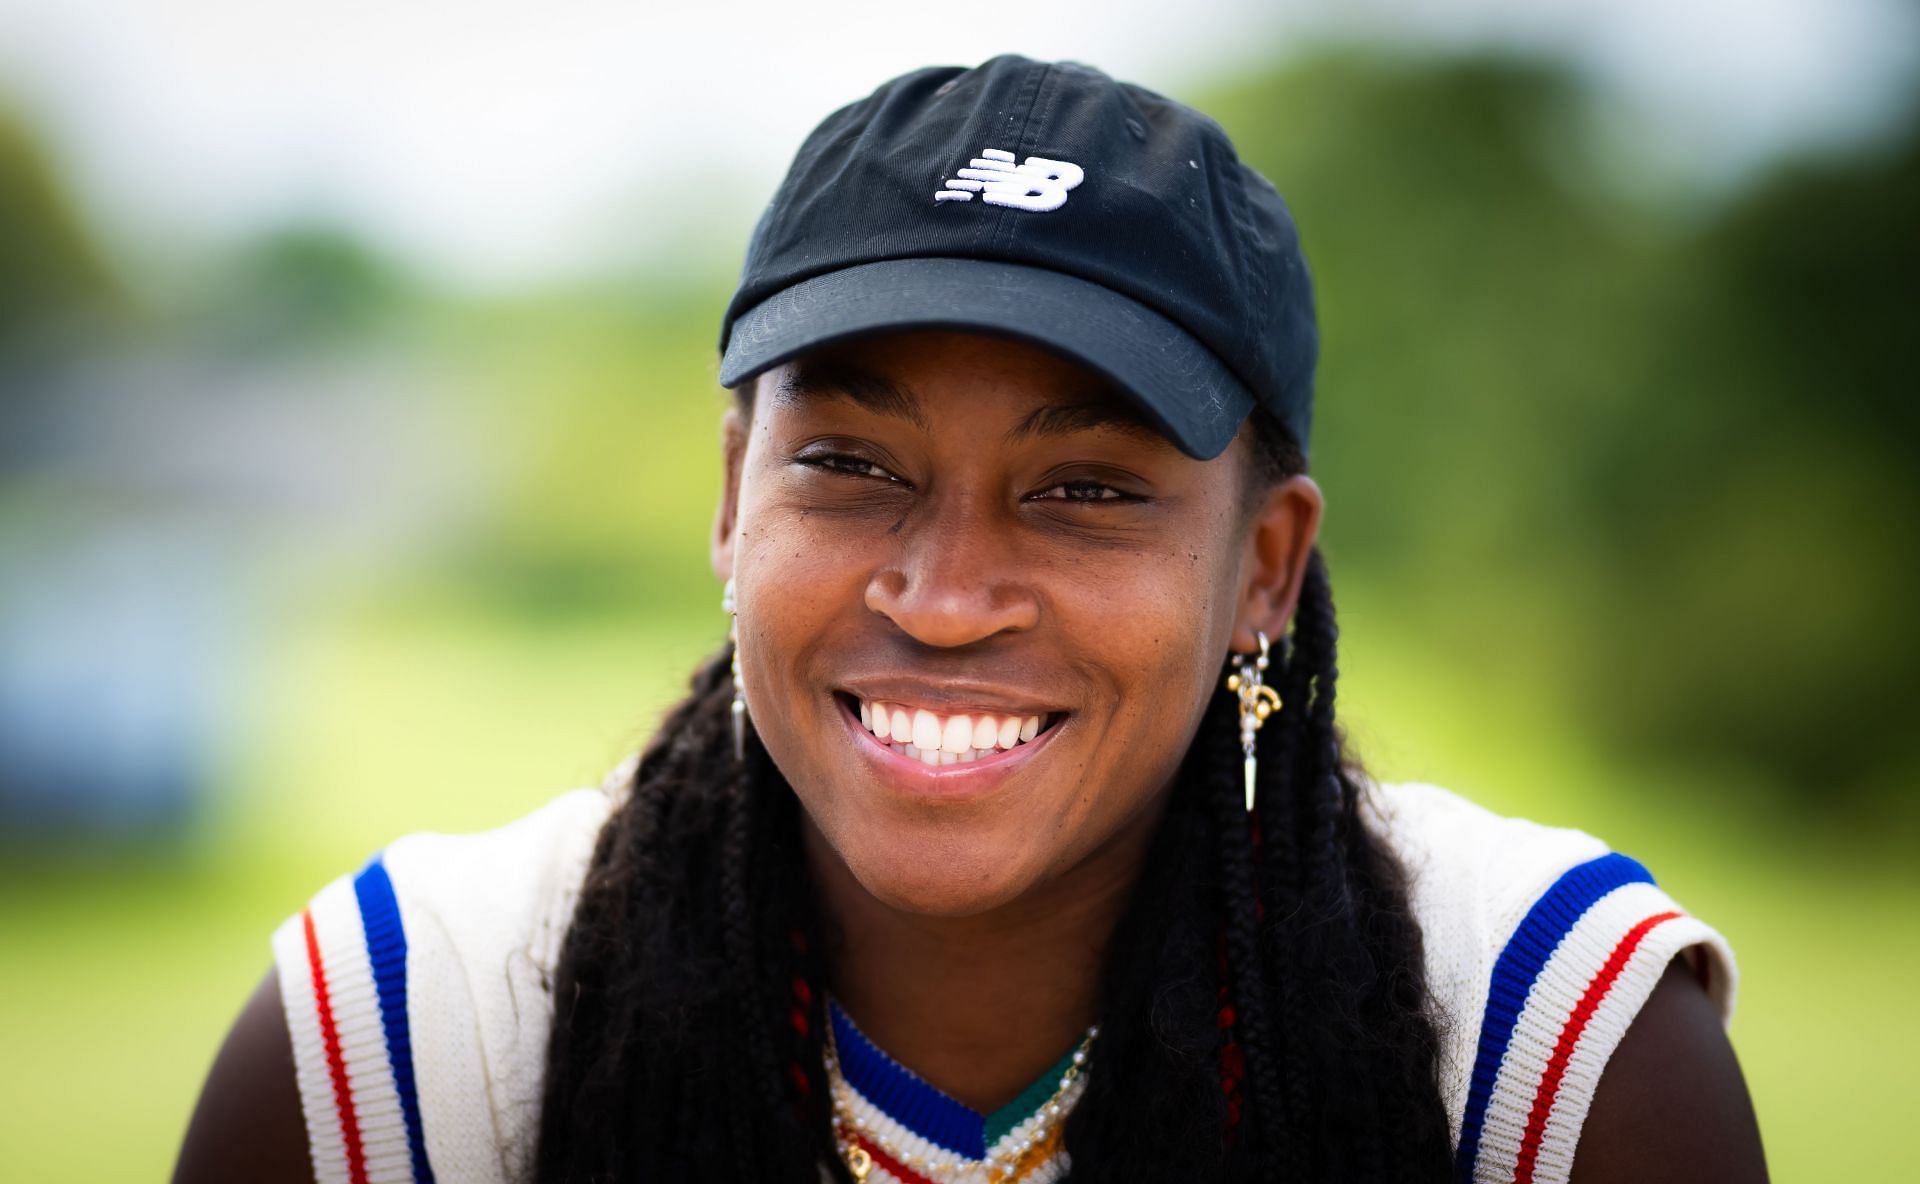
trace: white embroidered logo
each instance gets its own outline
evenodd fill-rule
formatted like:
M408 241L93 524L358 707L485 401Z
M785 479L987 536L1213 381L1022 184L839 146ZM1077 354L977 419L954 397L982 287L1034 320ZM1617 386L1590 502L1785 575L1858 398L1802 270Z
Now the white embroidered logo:
M935 202L970 201L977 192L985 203L1039 212L1055 210L1066 202L1068 193L1084 180L1084 170L1074 163L1032 156L1016 166L1014 154L989 147L962 168L935 195Z

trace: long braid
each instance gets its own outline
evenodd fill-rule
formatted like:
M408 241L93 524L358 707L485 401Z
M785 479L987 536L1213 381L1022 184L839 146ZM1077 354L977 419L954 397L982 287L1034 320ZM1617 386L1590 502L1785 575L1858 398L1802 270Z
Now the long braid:
M744 769L728 783L725 821L719 862L723 931L730 972L729 979L741 995L742 1015L749 1019L740 1027L748 1058L742 1070L730 1076L736 1098L736 1126L754 1127L750 1119L742 1124L739 1119L757 1112L779 1116L782 1079L767 1026L750 1020L771 1014L771 1006L762 988L762 961L757 947L754 908L747 879L753 863L755 832L748 771ZM749 1179L754 1168L756 1131L737 1128L731 1144L740 1178Z
M1309 783L1316 787L1319 811L1312 842L1314 874L1318 880L1329 962L1351 969L1354 994L1363 1000L1374 992L1378 969L1363 932L1356 901L1368 889L1354 845L1362 840L1358 816L1358 795L1344 768L1344 743L1335 719L1338 666L1336 648L1338 632L1325 564L1316 550L1304 575L1303 597L1309 609L1302 621L1321 665L1315 670L1309 729L1315 737ZM1350 1139L1330 1144L1328 1173L1363 1181L1383 1180L1387 1174L1381 1139ZM1350 1093L1354 1129L1382 1129L1380 1092L1364 1087L1364 1077Z
M833 1131L833 1103L825 1067L827 1018L824 964L817 918L812 918L803 926L795 926L787 935L791 974L787 985L789 1004L787 1031L790 1052L785 1071L795 1090L795 1107L815 1161L828 1165L835 1184L851 1184L851 1177L835 1146Z
M824 948L809 876L801 855L798 803L757 740L748 741L748 806L758 805L767 816L755 864L766 871L759 879L758 933L774 1024L777 1070L768 1080L775 1120L787 1128L786 1147L805 1150L802 1158L830 1165L835 1180L848 1180L832 1138L832 1100L824 1063L827 1029Z
M1312 1019L1306 1000L1302 966L1275 936L1299 922L1305 908L1307 880L1301 835L1311 826L1313 796L1306 788L1300 755L1312 745L1308 713L1304 709L1312 692L1313 675L1297 644L1284 645L1278 682L1283 704L1276 729L1264 729L1256 736L1261 752L1256 800L1263 839L1259 871L1265 911L1263 941L1271 952L1272 986L1282 1034L1279 1073L1285 1088L1288 1108L1298 1130L1310 1130L1314 1104L1312 1067L1302 1034ZM1309 1175L1307 1139L1296 1136L1276 1151L1283 1179L1305 1180Z
M536 1165L537 1179L559 1181L625 1180L709 1170L718 1155L746 1180L810 1180L816 1123L794 1117L773 1033L785 1011L774 1011L769 983L791 963L769 937L768 903L806 897L786 880L798 868L790 793L755 742L743 769L730 754L728 653L724 652L697 672L690 697L670 715L636 767L630 794L601 835L562 955Z
M1291 1146L1292 1109L1282 1099L1281 1064L1268 1001L1270 997L1268 965L1261 939L1264 912L1255 879L1253 839L1245 807L1236 713L1223 707L1226 697L1218 695L1195 740L1196 751L1206 754L1204 783L1213 814L1215 844L1229 976L1227 984L1236 1022L1232 1028L1252 1091L1253 1115L1261 1133L1257 1144L1263 1156Z
M1324 566L1316 551L1305 572L1295 627L1295 649L1311 683L1300 707L1306 716L1304 744L1297 754L1299 804L1303 817L1301 862L1302 904L1292 953L1304 964L1327 968L1307 986L1308 1011L1323 1016L1342 1007L1350 978L1363 972L1358 967L1337 961L1348 904L1346 833L1342 824L1351 789L1340 777L1342 747L1333 712L1338 672L1336 652L1337 634ZM1315 1157L1317 1168L1329 1178L1362 1179L1352 1159L1353 1138L1323 1139ZM1324 1018L1316 1031L1302 1033L1303 1040L1320 1044L1311 1059L1322 1064L1347 1042L1348 1034L1337 1021L1331 1032ZM1346 1110L1363 1101L1336 1089L1333 1094ZM1363 1115L1338 1115L1356 1126Z
M1402 873L1394 859L1360 820L1361 785L1349 771L1334 714L1337 630L1324 562L1316 552L1309 561L1280 678L1284 705L1271 754L1262 749L1260 796L1264 841L1259 869L1271 906L1265 938L1285 1019L1288 1099L1300 1106L1288 1178L1372 1181L1440 1179L1447 1169L1447 1136L1436 1088L1434 1036L1427 1018L1419 934L1407 910Z
M1067 1121L1066 1139L1075 1181L1124 1184L1139 1180L1222 1179L1227 1102L1219 1087L1220 958L1219 903L1210 839L1213 828L1205 795L1198 792L1197 745L1182 769L1134 893L1134 904L1121 919L1107 952L1100 1005L1102 1032L1094 1048L1085 1094Z

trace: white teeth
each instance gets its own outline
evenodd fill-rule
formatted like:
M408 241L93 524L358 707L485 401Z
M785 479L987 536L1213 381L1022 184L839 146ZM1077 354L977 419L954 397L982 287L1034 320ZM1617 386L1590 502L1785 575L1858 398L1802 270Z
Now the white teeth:
M932 713L924 709L916 709L911 718L911 740L914 745L924 750L938 750L941 746L941 728L939 719Z
M949 718L942 729L941 748L946 752L956 755L970 748L973 729L970 717L963 715L956 715Z
M926 709L911 709L882 701L858 702L861 723L891 750L932 766L970 762L1034 739L1042 726L1042 716L956 715L944 718Z
M982 715L974 718L970 739L970 749L990 749L994 747L998 729L994 716Z
M1013 717L1005 717L999 721L995 743L999 749L1010 749L1019 741L1020 719Z

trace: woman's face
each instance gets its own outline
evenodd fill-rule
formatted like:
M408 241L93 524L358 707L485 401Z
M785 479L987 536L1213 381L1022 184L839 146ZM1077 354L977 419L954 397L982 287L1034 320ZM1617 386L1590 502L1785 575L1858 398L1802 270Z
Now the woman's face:
M1293 497L1287 517L1306 538L1268 539L1275 511L1247 513L1244 439L1216 462L1193 461L1156 433L1090 371L1037 348L973 334L916 332L872 337L809 355L760 378L750 423L728 428L728 491L716 536L715 567L736 579L740 661L752 725L801 800L816 834L869 894L897 910L966 917L1009 904L1108 862L1137 859L1233 642L1291 606L1283 568L1312 541L1318 493Z

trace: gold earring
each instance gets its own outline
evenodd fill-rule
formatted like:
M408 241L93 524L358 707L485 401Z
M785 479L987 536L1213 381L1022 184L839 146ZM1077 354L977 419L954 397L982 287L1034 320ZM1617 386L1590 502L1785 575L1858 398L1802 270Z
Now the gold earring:
M1258 654L1240 655L1234 659L1235 669L1226 679L1226 688L1238 696L1240 735L1244 756L1245 802L1247 811L1252 813L1255 803L1256 779L1256 758L1255 735L1269 717L1281 710L1282 702L1276 690L1264 684L1264 674L1269 666L1270 642L1263 632L1255 631Z
M729 577L724 584L722 609L735 619L730 625L729 638L733 645L730 670L733 687L733 695L730 707L733 750L736 760L744 761L744 754L747 705L743 694L738 638L736 586L734 579Z

